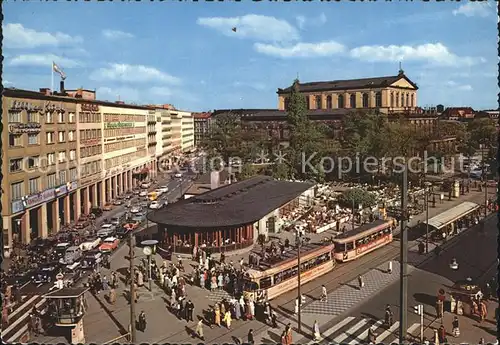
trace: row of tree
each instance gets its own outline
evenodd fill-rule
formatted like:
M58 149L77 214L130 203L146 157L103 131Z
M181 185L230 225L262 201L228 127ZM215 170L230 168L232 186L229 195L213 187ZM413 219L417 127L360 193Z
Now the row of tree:
M209 157L221 157L227 165L231 157L239 157L242 161L240 180L258 173L267 173L279 179L295 179L320 181L339 177L336 170L329 173L329 167L325 167L325 157L332 157L337 164L340 157L357 157L360 162L367 157L374 157L380 167L383 157L408 157L416 155L423 155L426 150L428 155L443 159L457 153L455 147L438 151L430 150L432 141L449 137L456 138L458 151L469 158L483 145L494 153L497 134L495 124L489 119L478 119L466 124L450 121L441 121L429 131L412 125L402 117L400 121L388 121L387 117L381 114L361 112L353 112L344 117L341 138L335 138L331 128L318 121L313 121L308 118L305 97L298 91L298 80L293 85L289 98L286 121L289 134L288 144L280 143L278 132L271 135L253 126L243 125L237 117L230 114L218 116L203 144ZM263 158L261 152L267 152L271 162L263 167L254 165L256 158ZM363 171L355 171L356 175L363 175ZM273 159L275 155L285 159ZM307 168L303 165L307 159Z

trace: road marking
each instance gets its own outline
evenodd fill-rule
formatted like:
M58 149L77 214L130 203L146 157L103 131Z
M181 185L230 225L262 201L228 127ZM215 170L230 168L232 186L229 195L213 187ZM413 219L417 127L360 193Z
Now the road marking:
M343 320L338 323L331 328L326 331L322 336L323 339L329 337L344 326L351 322L351 321L355 319L355 317L350 316ZM309 344L313 344L318 343L314 341Z
M22 315L15 321L6 328L8 329L3 330L1 334L6 335L16 327L30 315L31 311L30 309L29 311L27 311ZM38 310L46 301L47 300L43 299L35 305ZM7 342L10 342L8 338ZM38 294L37 297L39 297Z
M20 287L18 288L21 289L23 288L29 284L30 284L30 281L27 282L23 285Z
M418 329L420 328L420 323L414 323L413 325L408 328L407 333L413 336L413 332L414 332Z
M44 284L42 283L38 283L40 284L36 285L37 288L41 286L42 285Z
M40 296L36 295L35 295L30 298L30 299L26 301L16 309L13 313L8 316L8 319L9 321L22 310L28 305L30 304Z
M359 343L364 343L366 340L368 336L369 330L371 327L374 331L377 329L383 324L383 320L379 320L374 324L363 332L363 333L358 336L348 344L353 345Z
M397 321L387 330L377 337L375 343L378 343L376 344L383 342L383 340L390 336L399 326L399 321Z
M368 320L364 319L363 319L357 323L357 324L353 326L345 332L340 335L333 340L333 343L338 344L342 343L344 340L352 336L358 330L368 323Z

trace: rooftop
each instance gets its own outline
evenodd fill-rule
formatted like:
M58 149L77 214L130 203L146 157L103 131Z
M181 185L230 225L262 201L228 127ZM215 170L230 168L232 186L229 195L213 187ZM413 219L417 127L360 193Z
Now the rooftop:
M197 196L171 204L162 209L151 212L147 218L151 221L159 224L183 227L210 228L239 226L253 223L261 219L271 211L276 209L296 198L314 185L309 183L278 181L266 176L256 176L249 179L220 187Z
M373 88L386 87L401 79L405 79L416 89L418 89L417 85L412 82L409 78L404 75L404 72L394 76L388 76L369 78L343 80L323 81L317 82L299 83L299 92L310 92L325 91L338 90L361 89L368 89ZM277 92L279 94L286 94L291 92L292 85L284 89L279 88Z

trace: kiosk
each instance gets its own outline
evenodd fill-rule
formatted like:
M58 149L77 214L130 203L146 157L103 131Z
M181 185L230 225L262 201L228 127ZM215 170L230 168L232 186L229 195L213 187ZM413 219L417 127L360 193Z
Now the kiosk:
M47 301L47 305L48 309L47 316L52 319L55 327L67 327L70 331L70 343L72 344L85 343L85 339L83 325L83 317L87 309L87 303L84 294L90 289L86 288L62 288L44 295L44 297Z

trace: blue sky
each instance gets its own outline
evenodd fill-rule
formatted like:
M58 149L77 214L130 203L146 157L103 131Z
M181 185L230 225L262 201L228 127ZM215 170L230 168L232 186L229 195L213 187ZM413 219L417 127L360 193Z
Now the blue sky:
M289 86L298 73L301 82L396 75L400 60L408 77L420 86L418 105L472 106L476 109L497 108L497 57L496 2L477 3L461 2L424 3L420 2L331 3L278 3L243 1L239 3L145 2L140 3L4 2L3 44L4 64L3 76L4 86L36 90L41 87L50 87L52 60L67 73L66 87L72 89L80 87L97 90L99 99L113 101L120 99L137 103L170 103L181 109L200 111L227 108L277 108L276 89Z

